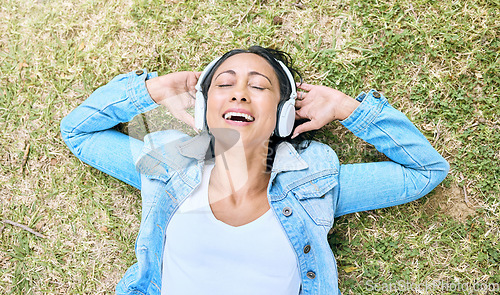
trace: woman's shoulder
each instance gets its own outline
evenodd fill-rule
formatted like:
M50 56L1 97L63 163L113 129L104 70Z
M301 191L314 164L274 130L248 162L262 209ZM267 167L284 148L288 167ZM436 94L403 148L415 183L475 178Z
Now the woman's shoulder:
M176 130L162 130L147 134L144 138L144 147L154 149L155 147L162 146L169 144L173 144L191 139L192 137L180 131Z
M148 175L167 175L176 170L180 170L189 164L190 160L182 155L179 150L179 146L193 138L186 134L176 130L163 130L148 134L144 138L144 145L136 161L136 167L141 174Z
M299 152L302 156L303 153L319 153L322 155L327 156L336 155L335 151L328 145L315 140L311 140L306 146L306 147L300 150Z
M310 165L308 166L315 165L321 165L323 164L335 167L337 169L339 165L339 161L337 155L333 149L329 145L313 140L309 142L307 147L299 151L300 156Z

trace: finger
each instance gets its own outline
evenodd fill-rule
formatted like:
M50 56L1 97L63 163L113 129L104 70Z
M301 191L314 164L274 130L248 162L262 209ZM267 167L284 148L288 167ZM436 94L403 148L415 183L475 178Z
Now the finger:
M176 118L184 122L196 130L194 117L185 111L174 115Z
M189 97L190 101L189 99L188 107L190 107L194 106L195 100L196 91L194 88L192 89L188 92L187 93Z
M194 90L194 88L198 81L201 74L201 72L191 72L194 74L188 76L187 85L188 86L187 89L192 90Z
M318 129L314 121L308 121L296 127L292 136L292 139L296 137L300 134L308 131Z
M183 98L184 106L185 110L187 108L191 108L195 106L195 96L196 92L195 91L191 91L186 93Z
M295 102L296 109L297 108L301 108L305 106L310 103L306 94L305 94L303 95L302 95L301 99L297 99Z
M307 91L311 91L313 89L314 85L309 84L305 83L300 83L302 84L297 83L297 88L300 89Z
M304 100L306 97L307 93L305 92L299 91L301 92L297 92L297 99L300 100Z
M296 120L299 119L310 119L307 114L306 110L302 109L298 109L300 110L296 110L295 114L295 118Z
M307 123L304 123L298 126L294 129L292 137L291 137L292 139L296 137L302 133L305 132L306 129L304 127L305 124L307 128L307 124L310 122L305 122Z

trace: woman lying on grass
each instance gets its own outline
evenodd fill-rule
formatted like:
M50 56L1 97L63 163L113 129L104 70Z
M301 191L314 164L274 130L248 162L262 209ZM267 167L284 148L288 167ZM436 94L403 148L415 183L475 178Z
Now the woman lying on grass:
M64 118L61 124L62 136L73 153L83 161L141 190L142 198L142 220L135 248L138 262L130 267L116 288L117 294L173 294L177 295L222 294L339 294L336 263L327 240L327 235L336 217L350 213L398 205L420 198L429 192L445 178L449 168L448 164L404 115L389 105L385 97L375 90L360 94L356 99L329 87L300 84L298 98L290 58L282 52L255 46L245 50L232 50L213 62L202 72L179 72L161 76L141 70L119 76L93 93L85 102ZM391 160L386 162L340 165L335 153L328 145L300 139L304 132L320 128L333 120L338 120L357 136L373 145ZM113 127L162 104L178 118L202 131L192 138L178 131L164 131L148 134L143 142L116 131ZM185 111L192 102L196 91L195 119Z

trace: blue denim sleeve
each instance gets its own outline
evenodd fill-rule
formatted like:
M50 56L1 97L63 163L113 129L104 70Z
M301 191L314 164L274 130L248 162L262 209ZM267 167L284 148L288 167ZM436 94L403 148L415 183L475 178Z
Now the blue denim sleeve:
M350 213L387 207L402 204L420 198L436 187L446 176L449 170L449 164L431 145L421 132L414 126L404 114L390 106L385 97L374 89L367 93L363 93L355 99L362 102L352 114L341 123L358 137L373 145L379 151L385 154L391 161L371 163L341 165L339 173L339 187L335 217Z
M145 80L156 77L157 73L149 73L144 69L115 77L112 81L96 90L85 101L62 120L60 125L62 138L73 153L82 161L112 176L140 189L141 183L140 175L135 166L135 162L143 146L143 142L112 129L116 125L123 122L129 122L134 116L153 109L158 106L151 98L145 86Z

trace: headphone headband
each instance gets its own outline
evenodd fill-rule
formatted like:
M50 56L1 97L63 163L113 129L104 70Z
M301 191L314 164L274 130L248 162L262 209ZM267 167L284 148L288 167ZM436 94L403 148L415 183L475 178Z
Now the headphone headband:
M209 63L205 68L200 75L200 76L195 87L195 90L198 91L202 92L202 88L201 85L210 71L211 71L214 66L221 57L218 57Z
M276 60L280 65L284 71L288 78L291 88L291 93L289 99L291 99L295 100L295 99L297 96L296 86L295 81L292 74L288 68L282 61L278 60Z

